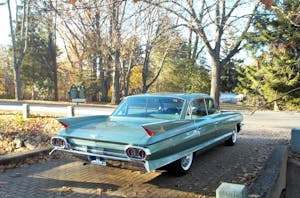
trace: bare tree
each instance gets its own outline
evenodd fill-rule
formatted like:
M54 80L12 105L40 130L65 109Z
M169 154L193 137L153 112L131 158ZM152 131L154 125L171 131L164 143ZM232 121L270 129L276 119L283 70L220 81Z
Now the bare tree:
M145 8L144 13L145 13L143 23L144 29L141 31L145 32L144 39L145 41L143 53L143 59L142 63L143 67L142 74L142 93L146 93L151 86L155 83L161 73L171 46L174 41L172 38L172 33L173 29L171 23L166 16L161 10L156 7L150 6ZM158 48L164 44L165 48L161 48L163 53L159 64L156 65L151 59L152 54L154 49ZM157 71L150 80L151 69Z
M27 49L27 45L28 23L28 19L30 0L26 0L22 1L23 5L22 6L23 12L21 16L18 16L19 7L20 6L16 5L16 22L15 27L13 23L11 4L10 0L7 0L7 4L9 15L10 31L12 42L13 62L14 70L15 92L15 96L16 100L21 100L22 98L22 85L20 75L20 68ZM19 44L17 47L17 40ZM20 19L22 21L17 21Z
M127 96L129 95L130 83L130 79L132 71L132 70L139 62L140 52L139 54L140 48L138 35L135 27L134 29L134 34L129 38L128 38L123 46L122 50L121 63L122 72L121 74L123 78L122 79L123 88L122 89L123 96ZM136 23L135 22L135 26L136 28Z
M166 10L180 18L182 23L181 25L192 29L199 37L203 43L211 60L211 89L210 94L218 103L219 97L220 69L227 63L229 62L231 58L241 50L243 40L250 26L254 12L257 8L258 2L256 4L243 0L228 1L224 0L203 0L199 1L187 0L175 1L169 0L165 1L157 0L153 1L147 0L142 0L142 1ZM223 50L225 42L229 35L234 35L233 42L230 47L230 49L225 54Z
M14 90L12 89L14 82L14 78L13 69L12 65L11 56L9 56L9 51L10 51L8 47L4 47L0 45L0 96L6 98L12 98L14 95Z
M51 58L51 64L50 62L51 70L51 77L53 81L53 82L54 98L53 96L54 101L57 101L58 99L58 79L57 72L58 68L57 63L57 48L56 43L57 37L56 33L57 19L57 13L55 12L53 12L50 17L47 25L48 27L48 48L49 54ZM56 9L57 7L57 0L56 1L54 6L52 3L52 1L50 1L50 8Z
M95 81L99 80L99 90L93 90L96 91L101 91L101 101L108 102L108 92L111 82L111 51L109 46L111 42L107 42L109 38L108 33L108 28L106 28L108 18L108 13L104 11L104 7L111 4L107 4L103 1L99 1L89 0L91 1L86 1L81 5L79 7L68 4L61 4L57 10L57 11L63 24L58 27L58 32L61 38L63 38L64 48L69 62L73 68L79 69L77 82ZM96 97L95 93L90 93L94 101Z
M109 9L110 33L111 47L113 63L112 76L112 94L111 103L114 104L118 104L120 101L120 80L119 82L120 76L120 63L121 41L121 28L122 22L124 18L125 9L126 5L126 0L123 6L122 1L112 0L110 2ZM124 6L124 8L121 7Z

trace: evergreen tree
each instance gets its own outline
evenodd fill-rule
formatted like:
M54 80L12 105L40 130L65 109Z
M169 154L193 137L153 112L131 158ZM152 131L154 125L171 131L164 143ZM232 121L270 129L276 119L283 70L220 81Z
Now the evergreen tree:
M255 96L257 102L259 97L265 103L270 104L276 100L280 108L284 109L295 110L300 109L300 90L296 88L300 88L300 62L299 58L300 50L300 28L290 23L280 12L274 11L259 10L256 17L254 27L255 30L249 36L249 47L257 61L257 66L247 67L242 70L243 75L239 77L240 82L238 90L248 94L248 96ZM289 0L284 2L284 6L283 6L287 13L295 7L299 6L299 1L295 0ZM276 103L273 103L275 108Z
M22 63L21 77L24 84L27 89L24 96L25 98L38 99L44 99L48 100L52 98L52 94L54 86L52 78L51 60L52 60L47 49L47 34L39 29L39 32L32 32L30 35L30 40L27 54L26 54Z
M49 27L53 27L53 20L47 20L50 18L52 19L52 13L46 11L43 8L44 5L40 5L38 1L34 1L35 4L32 4L30 8L31 12L28 16L30 23L28 26L28 34L27 51L22 62L21 69L21 78L24 85L24 97L28 99L43 99L50 100L52 99L57 100L56 93L57 85L57 78L55 72L57 72L56 63L56 55L57 55L55 43L53 41L52 34L54 30ZM47 21L47 23L39 23L42 21Z
M233 62L229 62L228 64L224 65L220 72L220 91L223 92L233 92L234 89L237 85L237 80L238 74L237 69L238 65L237 65Z

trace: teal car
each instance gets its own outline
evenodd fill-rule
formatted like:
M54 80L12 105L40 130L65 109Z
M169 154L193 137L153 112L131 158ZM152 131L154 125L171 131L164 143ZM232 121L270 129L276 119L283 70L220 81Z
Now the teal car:
M220 111L215 102L209 95L203 94L182 94L168 93L164 94L147 94L130 96L124 99L121 103L109 117L104 115L63 118L57 120L65 127L56 136L52 137L51 142L53 149L50 154L57 150L71 153L82 156L92 163L101 165L105 165L107 160L123 161L135 164L140 164L148 172L160 168L164 168L178 175L182 175L187 174L191 167L195 154L222 142L231 146L235 144L237 140L237 133L241 130L242 114L235 112Z

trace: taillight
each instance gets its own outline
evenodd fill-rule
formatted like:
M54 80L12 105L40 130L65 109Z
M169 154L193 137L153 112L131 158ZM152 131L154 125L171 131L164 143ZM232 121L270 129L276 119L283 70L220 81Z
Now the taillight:
M53 146L55 147L66 148L67 144L67 143L65 139L60 137L53 137L51 140L52 147Z
M134 158L136 155L136 149L132 148L128 148L126 151L126 153L128 156L129 157Z
M138 156L143 159L146 157L146 152L143 150L139 150Z
M126 153L129 158L137 159L142 160L146 158L150 153L147 149L147 151L142 148L138 148L130 147L126 149Z
M143 127L144 129L151 138L154 134L150 129Z
M64 128L68 128L68 125L66 123L62 122L60 122L61 126L62 124Z

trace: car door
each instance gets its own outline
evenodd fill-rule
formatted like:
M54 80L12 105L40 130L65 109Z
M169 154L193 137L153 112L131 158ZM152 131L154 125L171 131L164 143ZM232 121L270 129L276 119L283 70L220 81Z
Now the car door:
M216 136L221 136L226 133L227 129L228 125L227 127L226 117L220 113L219 109L212 98L206 98L205 101L206 107L207 105L208 117L209 119L213 120L213 122L215 126L215 136L214 138L218 137Z
M205 100L204 98L199 98L192 100L190 104L191 113L191 117L194 121L195 125L195 127L198 131L199 135L199 138L198 143L203 143L208 141L215 137L215 124L214 120L210 119L209 119L206 105Z

